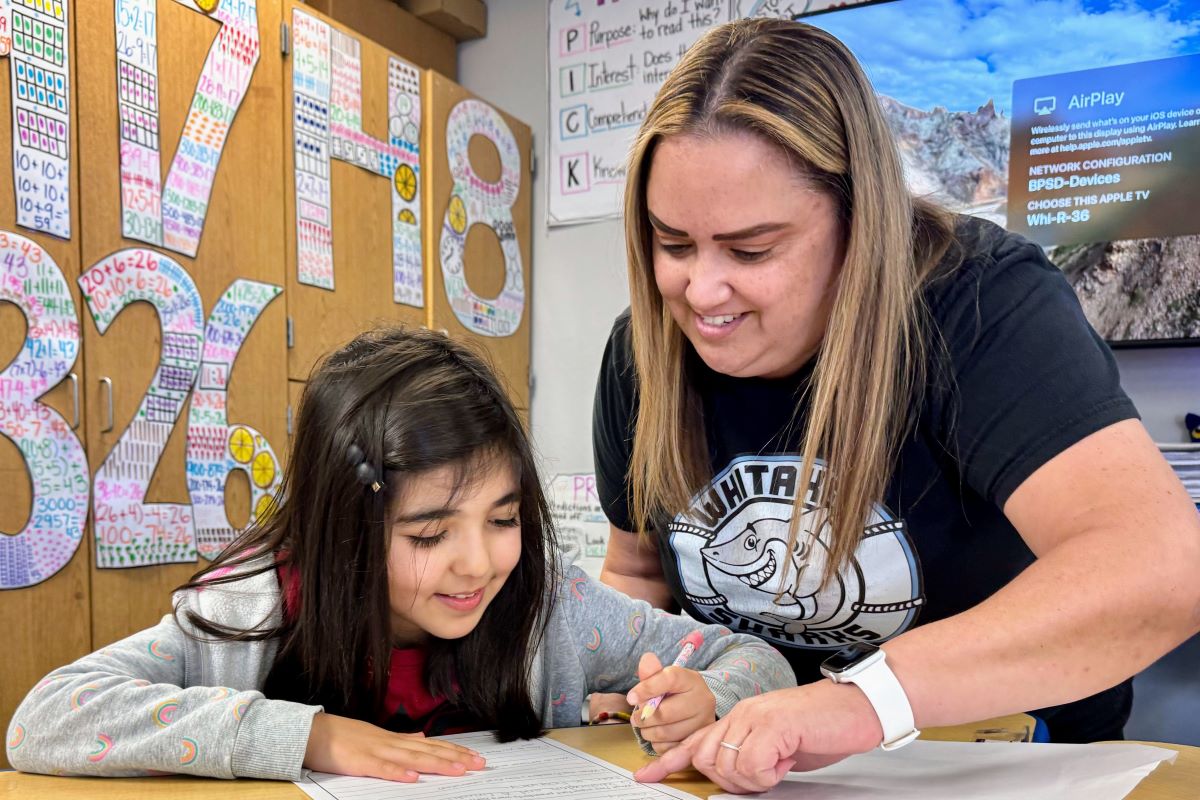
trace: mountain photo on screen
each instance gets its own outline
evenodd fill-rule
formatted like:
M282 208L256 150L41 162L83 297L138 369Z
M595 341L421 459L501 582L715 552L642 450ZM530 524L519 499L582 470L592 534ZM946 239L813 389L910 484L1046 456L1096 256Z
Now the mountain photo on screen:
M910 188L953 209L987 218L1042 245L1075 289L1094 328L1110 342L1125 343L1200 338L1200 74L1200 0L897 0L818 12L803 19L842 38L864 65L897 139Z

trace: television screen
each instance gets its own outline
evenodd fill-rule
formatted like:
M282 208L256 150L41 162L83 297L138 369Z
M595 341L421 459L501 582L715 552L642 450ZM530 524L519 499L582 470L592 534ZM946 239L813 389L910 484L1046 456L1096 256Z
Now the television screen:
M1075 289L1093 326L1113 344L1158 343L1200 338L1200 0L902 0L827 8L827 0L792 4L803 20L832 32L852 49L874 84L898 142L911 188L952 208L986 217L1043 245Z

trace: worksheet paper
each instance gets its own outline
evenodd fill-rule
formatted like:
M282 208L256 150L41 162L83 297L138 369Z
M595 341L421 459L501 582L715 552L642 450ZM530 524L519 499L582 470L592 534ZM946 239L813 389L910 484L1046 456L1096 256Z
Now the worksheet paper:
M580 800L660 800L667 798L698 800L695 796L660 784L645 785L634 782L629 771L548 738L500 744L487 732L439 737L468 747L480 753L488 761L485 769L459 777L421 775L418 782L410 784L369 778L350 777L313 772L296 785L308 795L319 800L419 800L453 797L457 800L556 800L575 797Z
M1121 800L1162 761L1174 761L1176 753L1170 749L1130 744L1085 745L1034 743L983 743L916 741L904 748L889 752L878 750L856 755L831 766L805 773L791 773L771 791L755 796L762 800L862 800L885 797L889 800L1052 800ZM736 800L734 795L714 795L710 800Z

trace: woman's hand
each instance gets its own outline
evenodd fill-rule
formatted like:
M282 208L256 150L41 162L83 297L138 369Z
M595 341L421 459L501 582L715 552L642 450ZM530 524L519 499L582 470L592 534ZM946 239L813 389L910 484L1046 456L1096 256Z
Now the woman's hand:
M654 653L645 653L640 660L638 668L639 683L632 688L626 698L631 705L638 706L659 695L666 695L648 720L642 723L640 707L634 709L630 723L640 729L641 734L654 748L659 755L669 751L690 735L715 721L716 699L698 672L682 667L671 666L664 668Z
M484 768L485 761L478 753L456 744L425 738L423 733L407 734L393 733L366 722L319 712L314 716L304 759L304 766L315 771L407 782L417 781L420 772L456 776Z
M852 684L837 685L825 680L791 689L780 690L740 701L727 716L688 737L670 752L634 773L640 782L658 782L670 774L692 765L728 792L742 793L766 791L780 781L789 770L812 770L839 761L848 755L871 750L882 741L882 730L874 710L864 694Z

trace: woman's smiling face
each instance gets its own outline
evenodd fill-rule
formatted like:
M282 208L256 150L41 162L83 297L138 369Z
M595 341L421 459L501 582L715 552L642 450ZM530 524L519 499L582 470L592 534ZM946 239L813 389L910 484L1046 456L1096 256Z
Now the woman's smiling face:
M834 198L814 188L795 170L782 150L749 132L711 135L687 134L664 138L653 151L646 191L646 203L653 232L653 266L657 286L672 316L704 362L715 371L735 377L783 377L794 373L816 353L826 328L844 255L843 230Z

